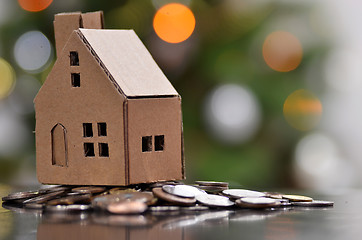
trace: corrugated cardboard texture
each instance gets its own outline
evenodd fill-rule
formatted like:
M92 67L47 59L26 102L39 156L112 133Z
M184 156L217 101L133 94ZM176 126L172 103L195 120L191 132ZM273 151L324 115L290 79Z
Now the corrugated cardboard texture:
M172 95L176 96L178 93L159 68L148 51L133 30L102 30L80 29L80 32L84 35L86 39L107 68L126 96L130 97L151 96Z
M125 185L124 129L123 122L123 104L124 98L115 88L97 62L76 33L74 32L54 66L48 77L35 99L36 121L36 140L37 170L38 178L41 183L54 184L107 185ZM62 124L67 132L68 167L61 167L52 164L51 130L58 123ZM84 143L93 143L95 157L84 157ZM79 66L70 66L69 51L77 51L79 56ZM108 143L109 149L109 157L100 157L98 143ZM83 137L83 123L92 123L93 131L93 137ZM97 123L104 121L107 125L107 136L98 136ZM80 73L80 87L73 87L71 81L71 73Z
M181 130L182 126L181 111L181 101L177 96L172 98L136 99L128 99L128 106L127 120L128 128L128 156L129 178L131 184L161 180L182 179L182 165ZM152 136L152 151L142 152L142 137ZM164 147L163 151L155 151L155 136L164 135Z
M102 11L98 11L96 12L92 12L81 14L83 26L81 27L88 29L102 29L104 28L103 13Z

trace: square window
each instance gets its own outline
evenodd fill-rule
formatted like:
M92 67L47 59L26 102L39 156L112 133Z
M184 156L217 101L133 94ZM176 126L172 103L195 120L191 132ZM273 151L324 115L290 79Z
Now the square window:
M109 157L109 151L108 144L106 143L99 143L99 156L102 157Z
M85 157L93 157L95 156L94 149L94 143L84 143L84 151Z
M163 151L164 149L164 135L157 135L159 136L155 136L155 151Z
M107 127L106 123L100 123L96 124L98 125L98 136L107 136Z
M152 151L152 136L146 136L142 137L142 152L148 152Z
M71 51L70 54L70 65L73 66L79 66L79 60L78 53L75 51Z
M93 137L92 123L83 123L83 136L86 137Z
M71 82L73 87L80 87L80 73L71 73Z

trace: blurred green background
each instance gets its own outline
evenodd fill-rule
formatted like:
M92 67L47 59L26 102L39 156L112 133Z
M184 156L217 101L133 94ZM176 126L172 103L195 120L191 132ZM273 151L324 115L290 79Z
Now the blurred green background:
M227 181L233 184L252 188L309 187L335 186L335 182L328 181L339 170L346 176L351 172L339 168L341 158L333 155L338 145L338 136L329 130L335 128L329 117L325 102L331 98L325 71L325 64L332 49L336 48L331 25L323 1L219 0L128 0L109 1L87 0L54 0L42 11L33 12L25 10L20 6L22 1L0 0L0 157L0 182L15 184L37 184L35 172L34 111L32 100L45 79L56 59L53 28L54 13L80 11L85 12L103 10L106 28L121 29L134 29L151 53L156 61L182 97L187 181L203 180ZM189 8L195 17L196 25L192 35L181 43L169 43L161 39L155 32L153 25L154 16L159 9L172 2L178 2ZM291 70L273 68L273 62L285 66L293 65ZM351 185L358 180L347 180L345 185ZM338 163L330 168L332 159ZM323 179L329 184L320 184Z

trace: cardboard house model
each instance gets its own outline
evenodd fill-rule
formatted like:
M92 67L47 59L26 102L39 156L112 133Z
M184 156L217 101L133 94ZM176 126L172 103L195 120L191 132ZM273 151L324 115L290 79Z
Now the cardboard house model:
M45 184L93 185L126 185L184 178L183 142L181 102L180 96L162 72L133 30L103 30L103 12L82 13L58 13L54 19L57 59L45 82L34 100L36 116L36 151L38 180Z

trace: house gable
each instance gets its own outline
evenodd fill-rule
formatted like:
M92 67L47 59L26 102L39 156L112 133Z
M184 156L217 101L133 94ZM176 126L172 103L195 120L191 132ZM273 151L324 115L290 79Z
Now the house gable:
M124 140L123 103L125 99L117 90L91 53L77 34L73 32L44 84L35 99L36 117L36 135L37 169L39 181L43 183L48 183L78 184L81 178L83 184L115 185L125 183ZM52 139L51 130L58 124L64 126L65 137L67 166L60 166L63 164L53 164ZM78 52L79 66L72 66L70 52ZM79 74L80 86L72 86L72 74ZM84 124L90 124L93 134L88 136L84 134ZM86 156L91 146L93 154Z

